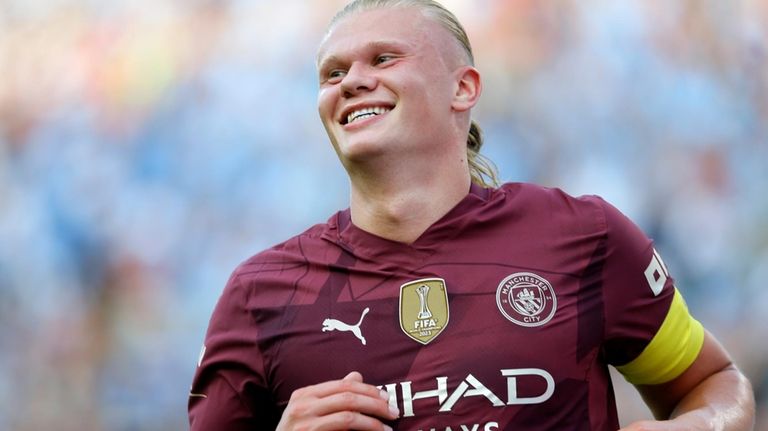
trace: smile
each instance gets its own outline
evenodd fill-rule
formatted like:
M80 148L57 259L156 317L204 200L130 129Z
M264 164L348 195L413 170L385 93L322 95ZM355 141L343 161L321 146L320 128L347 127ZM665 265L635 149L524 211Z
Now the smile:
M391 111L391 108L383 107L370 107L353 111L346 116L344 120L343 124L350 124L356 121L387 113Z

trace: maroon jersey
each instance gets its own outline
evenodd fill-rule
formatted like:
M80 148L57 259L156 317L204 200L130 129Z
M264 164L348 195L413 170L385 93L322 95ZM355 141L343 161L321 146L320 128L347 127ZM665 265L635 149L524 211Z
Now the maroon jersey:
M245 261L233 273L213 313L189 399L192 430L251 430L275 428L292 392L305 386L342 378L352 370L361 371L365 381L385 389L402 416L389 424L396 430L615 430L618 422L607 364L625 365L640 354L663 322L673 297L672 279L662 274L650 240L620 212L597 197L574 198L558 190L523 184L508 184L493 190L473 185L468 196L411 244L389 241L354 227L348 210L337 213L330 220Z

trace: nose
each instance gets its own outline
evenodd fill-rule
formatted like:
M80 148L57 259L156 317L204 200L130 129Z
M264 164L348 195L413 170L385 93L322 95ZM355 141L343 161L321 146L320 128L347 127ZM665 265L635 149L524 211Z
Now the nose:
M340 90L343 97L350 98L360 94L361 93L374 90L377 84L377 79L369 68L362 64L355 62L349 69L340 84Z

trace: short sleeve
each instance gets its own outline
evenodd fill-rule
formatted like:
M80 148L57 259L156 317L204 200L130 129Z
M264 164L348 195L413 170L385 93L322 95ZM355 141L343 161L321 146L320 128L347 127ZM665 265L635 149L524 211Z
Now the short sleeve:
M615 366L631 384L659 384L672 380L684 372L695 360L703 345L704 333L702 325L692 317L666 266L650 240L640 229L618 210L601 200L604 213L606 234L606 251L603 274L603 290L605 317L605 328L603 352L607 362Z
M674 294L674 281L660 257L655 251L652 241L630 220L614 207L602 200L597 200L603 209L606 233L606 252L603 270L603 292L605 307L605 316L604 353L608 363L615 365L623 365L638 357L654 337L661 326L670 308Z
M276 413L271 411L264 370L264 360L258 347L258 330L247 308L248 291L239 281L236 271L228 282L212 314L200 359L193 381L188 406L191 431L214 430L243 430L264 429L264 424L277 423Z

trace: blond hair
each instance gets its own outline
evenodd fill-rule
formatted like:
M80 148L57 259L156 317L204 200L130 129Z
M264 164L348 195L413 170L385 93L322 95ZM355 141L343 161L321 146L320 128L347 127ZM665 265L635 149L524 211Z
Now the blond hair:
M467 33L455 15L436 1L430 0L354 0L348 4L334 16L329 25L330 30L339 20L352 14L374 9L389 7L415 7L421 10L424 16L434 20L448 30L462 49L466 57L467 64L474 66L474 56ZM467 156L471 179L475 183L484 187L495 187L499 185L498 175L496 166L491 160L480 153L483 142L482 130L475 121L471 120L467 141Z

